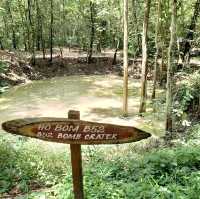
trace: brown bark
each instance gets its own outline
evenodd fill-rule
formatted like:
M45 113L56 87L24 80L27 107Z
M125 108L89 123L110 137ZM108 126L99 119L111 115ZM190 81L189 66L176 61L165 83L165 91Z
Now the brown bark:
M146 112L146 107L147 89L147 72L148 62L147 42L147 36L149 21L150 6L151 0L145 0L145 10L144 17L143 28L142 45L142 72L141 89L141 97L140 102L139 113Z
M135 53L134 51L135 56L133 57L135 57L139 54L141 53L141 37L139 31L138 21L137 12L137 0L132 0L133 14L134 21L134 25L135 33L137 41L137 47L135 49Z
M0 40L0 49L3 50L4 50L4 48L3 43L1 37Z
M93 46L95 34L95 29L94 25L95 26L94 11L95 7L94 9L94 2L90 1L90 14L91 26L90 41L89 49L88 54L88 63L91 63L92 59L93 50Z
M32 38L31 45L32 59L32 63L34 66L35 62L35 34L34 23L32 17L32 0L28 0L28 16L29 24L31 31L31 40Z
M13 17L10 6L10 2L8 0L7 3L8 15L11 21L11 25L12 35L12 45L13 49L17 49L17 45L16 34L14 24Z
M173 68L175 61L175 54L176 36L176 27L177 9L177 0L172 0L172 14L170 32L171 32L169 48L168 49L168 60L167 79L167 85L166 104L166 130L167 134L171 134L173 130L173 121L172 114L173 108L172 99L172 95L173 77Z
M40 9L39 5L38 0L35 0L36 6L36 12L37 22L37 26L36 33L37 31L36 36L37 34L36 39L36 46L38 51L40 50L41 44L41 30L42 32L41 28L42 24L41 26L42 21L41 12L40 14Z
M124 73L124 77L123 94L123 115L126 116L128 115L128 0L124 0L124 48L123 63Z
M18 0L18 4L20 13L21 20L23 32L23 36L24 46L24 50L27 51L28 50L27 41L27 36L26 27L27 26L26 23L25 19L26 21L23 11L23 2L20 0Z
M185 38L183 53L182 59L183 65L188 64L189 62L190 56L191 42L194 38L194 32L196 28L196 26L197 20L200 14L200 0L197 0L194 7L194 11L191 19L191 22L188 28L188 31Z
M117 62L117 53L119 49L120 39L119 41L118 39L117 44L114 55L112 65L115 65Z
M158 57L160 49L159 42L159 31L160 27L161 13L161 0L157 0L157 15L156 28L155 43L156 49L155 58L154 71L153 84L152 99L155 99L156 91L157 76L158 70Z
M195 28L196 28L196 23L198 18L200 14L200 0L197 0L194 8L194 12L192 17L190 26L189 27L189 32L187 34L186 39L193 40Z
M51 2L51 15L50 30L50 60L52 63L53 57L53 0L51 0L50 4Z

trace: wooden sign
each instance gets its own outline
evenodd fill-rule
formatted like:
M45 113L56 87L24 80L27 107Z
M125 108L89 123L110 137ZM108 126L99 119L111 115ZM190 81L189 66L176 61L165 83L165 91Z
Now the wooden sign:
M132 142L138 141L147 138L152 135L148 133L134 127L117 125L102 123L84 121L80 120L61 118L27 118L25 119L20 119L4 122L2 126L4 130L11 133L40 139L53 142L72 144L88 144L86 145L95 144L116 144Z
M80 112L78 111L70 110L68 113L68 119L64 118L33 118L19 119L6 122L2 124L2 128L9 133L31 137L53 142L64 143L70 144L71 155L72 171L74 194L74 199L84 199L83 185L82 164L81 148L81 144L116 144L132 142L138 141L147 138L152 135L134 127L117 125L102 123L84 121L80 120Z

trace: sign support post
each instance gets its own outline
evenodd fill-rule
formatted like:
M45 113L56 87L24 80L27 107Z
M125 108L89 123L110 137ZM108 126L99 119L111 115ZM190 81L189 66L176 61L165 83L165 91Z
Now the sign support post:
M83 187L83 183L82 166L82 162L81 149L81 145L79 144L70 144L71 155L72 171L73 182L74 198L77 199L84 199ZM80 113L81 112L77 111L70 110L68 113L68 119L71 119L80 120Z

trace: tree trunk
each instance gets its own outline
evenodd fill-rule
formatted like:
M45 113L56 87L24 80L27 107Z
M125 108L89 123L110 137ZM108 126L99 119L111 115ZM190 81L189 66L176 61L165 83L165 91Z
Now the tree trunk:
M4 29L4 38L9 38L9 31L7 19L4 15L3 17Z
M41 28L42 19L39 6L38 1L39 0L35 0L36 4L36 12L37 24L37 28L36 33L37 31L36 36L37 34L36 39L36 47L39 52L41 45L41 34L40 32L42 31Z
M4 48L3 43L1 37L0 40L0 49L3 50L4 50Z
M94 12L94 4L91 0L90 2L90 13L91 27L90 42L90 44L88 54L88 63L91 63L92 59L93 50L93 46L95 34L95 27Z
M157 16L156 27L155 44L156 48L155 59L154 71L153 84L152 99L155 99L156 91L157 76L158 72L158 57L160 49L159 40L158 36L159 36L160 27L161 13L161 0L157 0Z
M119 49L120 40L118 40L117 43L116 49L114 55L112 65L116 65L117 61L117 53Z
M165 88L166 88L166 84L167 80L166 81L167 77L167 67L165 61L166 60L165 57L166 52L165 54L166 49L165 48L165 44L163 40L162 40L160 48L161 48L161 63L159 69L160 73L159 71L159 86Z
M32 63L34 66L35 62L35 33L34 24L32 20L33 20L32 17L32 4L31 2L33 1L29 0L28 1L28 15L29 23L31 30L31 40L32 38L31 45L32 59Z
M173 125L172 112L173 108L172 99L173 95L172 97L173 76L173 70L175 62L175 54L176 36L176 27L177 9L177 0L172 0L172 14L170 32L171 32L169 48L168 49L168 59L167 78L167 85L166 104L166 131L170 136L173 130Z
M123 95L123 115L126 116L128 115L128 0L124 0L124 41L123 60L124 76Z
M66 29L65 25L66 21L65 12L65 0L63 0L62 5L63 3L62 7L63 5L63 10L62 13L63 11L62 16L63 23L62 21L63 25L63 37L62 35L63 39L62 38L63 42L63 46L67 45L66 44Z
M145 10L144 17L143 28L142 45L142 72L141 89L141 97L140 102L139 113L147 112L146 111L146 107L147 89L147 69L148 65L147 61L148 57L147 46L147 36L149 20L150 6L151 0L145 0Z
M199 17L200 13L200 0L197 0L195 5L194 12L192 17L190 26L189 27L189 32L187 34L186 39L193 40L194 34L194 30L195 32L197 19Z
M21 0L18 0L18 5L20 13L21 20L23 32L23 37L24 47L24 51L27 51L28 50L27 41L27 36L26 27L27 25L25 19L26 21L23 11L24 9L23 4Z
M41 37L41 43L43 55L43 59L45 59L46 55L46 50L45 43L45 39L43 35L43 26L41 22L41 30L40 35L41 33L40 39Z
M8 14L10 18L11 22L12 37L12 43L13 49L17 50L15 49L17 49L17 45L16 36L14 24L13 17L10 6L10 2L8 0L7 3Z
M53 0L51 0L51 17L50 32L50 60L52 63L53 57Z
M32 52L31 51L31 34L30 27L29 18L29 14L28 10L25 10L25 18L26 28L27 34L26 32L27 36L27 47L28 51Z
M187 32L184 44L183 55L183 60L182 58L183 65L188 64L189 62L191 45L191 42L194 38L194 32L196 28L196 26L197 20L200 14L200 0L197 0L195 5L194 10L192 17L191 22L188 28L188 32Z
M134 53L135 55L134 57L138 56L141 52L141 39L139 31L138 22L137 11L136 7L137 9L137 0L132 0L133 13L134 21L134 26L135 32L134 30L137 40L137 47L134 49L136 49Z

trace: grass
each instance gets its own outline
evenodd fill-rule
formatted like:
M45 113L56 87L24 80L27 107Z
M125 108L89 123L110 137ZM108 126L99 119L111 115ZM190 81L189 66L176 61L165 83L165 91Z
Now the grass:
M200 149L198 142L200 125L196 125L192 130L190 134L178 147L168 148L153 149L137 153L135 147L133 151L130 144L128 146L130 150L125 150L121 153L121 145L114 150L106 150L111 147L104 148L98 147L83 147L84 188L86 199L133 199L131 198L139 199L168 199L174 198L195 199L199 198L200 190ZM47 142L36 142L24 140L17 138L17 141L2 138L0 142L0 192L2 199L6 194L17 195L17 199L37 199L41 198L56 199L73 199L70 159L69 154L66 153L66 150L53 150L41 144Z

